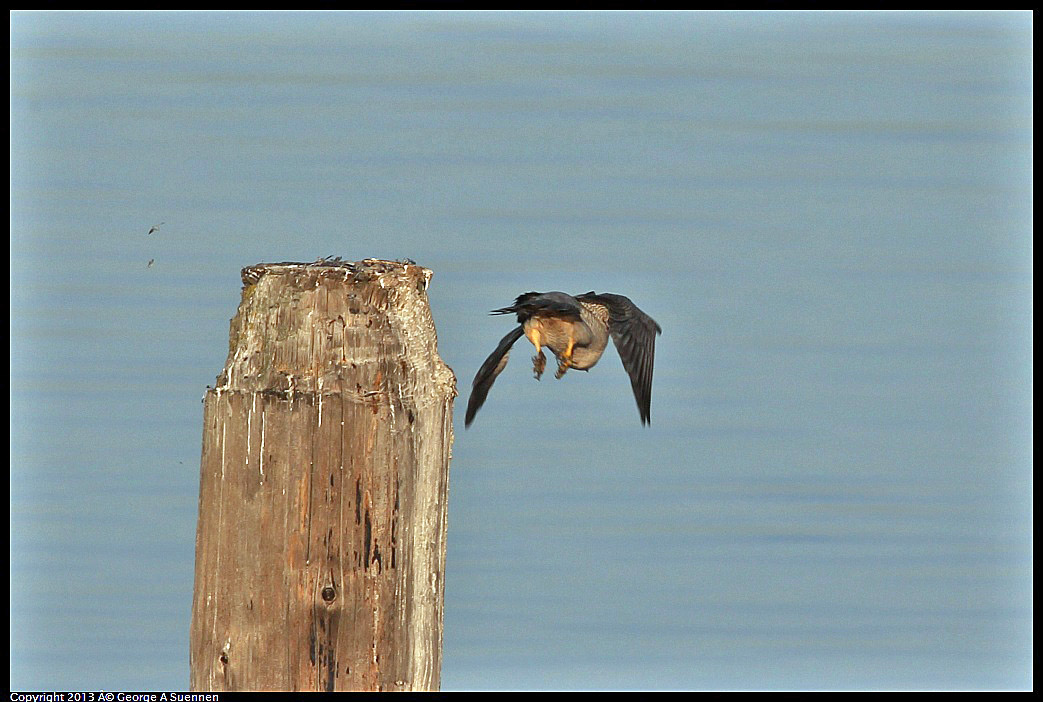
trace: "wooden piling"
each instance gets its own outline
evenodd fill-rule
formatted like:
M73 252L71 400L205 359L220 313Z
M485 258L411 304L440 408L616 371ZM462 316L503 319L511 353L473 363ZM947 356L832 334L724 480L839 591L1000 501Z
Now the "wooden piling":
M229 353L224 370L205 397L194 593L190 637L190 684L193 691L260 690L438 690L440 678L448 483L455 376L440 358L426 294L432 271L411 263L371 260L352 263L325 259L309 264L264 264L244 269L242 300L230 327Z

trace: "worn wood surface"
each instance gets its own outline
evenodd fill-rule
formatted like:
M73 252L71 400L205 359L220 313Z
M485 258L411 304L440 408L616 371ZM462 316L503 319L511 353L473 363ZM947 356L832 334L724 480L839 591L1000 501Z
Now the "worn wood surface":
M231 323L228 362L205 398L195 582L190 638L190 682L192 690L438 690L440 674L448 483L455 377L439 356L426 293L432 272L414 264L371 260L348 264L337 259L307 264L267 264L244 269L242 302Z

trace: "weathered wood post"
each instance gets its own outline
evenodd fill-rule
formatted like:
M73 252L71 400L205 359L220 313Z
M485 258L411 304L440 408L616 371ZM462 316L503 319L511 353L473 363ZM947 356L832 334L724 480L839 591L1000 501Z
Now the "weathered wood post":
M355 263L326 259L310 264L264 264L244 269L242 300L230 327L229 355L223 372L205 397L194 593L190 638L190 682L192 690L438 690L440 679L448 483L455 376L439 356L426 293L432 271L413 264L369 259Z

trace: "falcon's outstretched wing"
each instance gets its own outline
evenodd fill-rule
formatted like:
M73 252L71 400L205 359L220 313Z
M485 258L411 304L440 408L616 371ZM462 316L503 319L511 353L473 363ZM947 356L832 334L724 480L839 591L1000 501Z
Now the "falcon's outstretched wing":
M650 423L650 407L654 360L655 338L662 330L658 323L642 311L627 297L609 293L597 294L593 291L576 297L581 302L603 305L608 310L609 322L609 331L625 368L631 380L632 389L638 406L642 424Z
M465 428L471 424L477 412L484 402L496 378L507 364L511 347L524 334L523 327L519 325L502 338L498 346L488 357L478 371L474 379L465 417Z

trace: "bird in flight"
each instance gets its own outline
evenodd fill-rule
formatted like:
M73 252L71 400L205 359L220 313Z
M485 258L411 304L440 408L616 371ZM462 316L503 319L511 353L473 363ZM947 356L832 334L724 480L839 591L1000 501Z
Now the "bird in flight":
M569 368L588 372L600 359L611 336L630 379L642 423L650 423L650 406L654 356L655 336L662 331L660 326L626 297L608 293L598 294L592 291L575 297L562 292L528 292L517 297L513 305L495 310L491 314L516 314L519 325L507 334L478 370L474 379L465 417L465 427L469 426L485 400L496 378L506 366L511 346L524 335L535 347L537 354L533 358L533 371L538 381L547 365L543 347L550 348L559 363L554 377L561 379Z
M152 235L153 233L158 232L160 228L166 222L162 222L160 223L152 226L148 232L148 235Z

